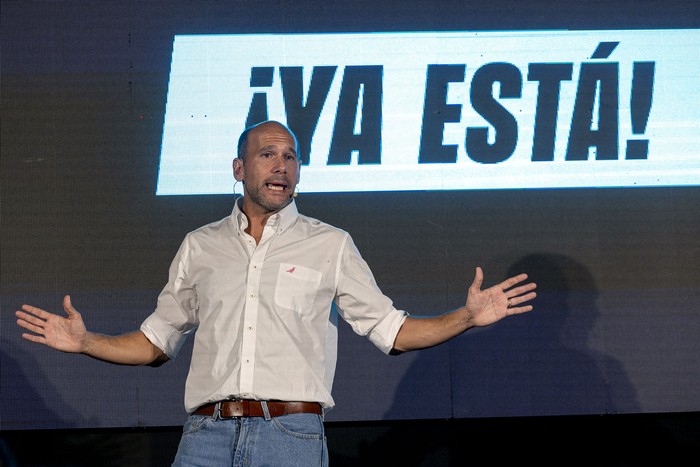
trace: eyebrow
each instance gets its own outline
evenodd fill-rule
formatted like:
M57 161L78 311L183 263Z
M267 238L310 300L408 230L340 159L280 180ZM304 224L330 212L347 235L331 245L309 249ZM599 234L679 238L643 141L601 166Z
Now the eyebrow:
M275 149L278 147L275 145L267 145L267 146L260 148L259 152L260 151L270 151ZM288 149L289 149L291 153L292 153L296 156L297 154L296 149L290 146Z

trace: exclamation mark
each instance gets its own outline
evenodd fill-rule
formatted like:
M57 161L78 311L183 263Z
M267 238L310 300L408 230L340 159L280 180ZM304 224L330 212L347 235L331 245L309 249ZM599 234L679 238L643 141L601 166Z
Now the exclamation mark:
M268 119L268 115L267 92L254 92L246 121L246 127L262 122ZM273 83L274 73L274 67L251 67L250 85L252 88L271 87Z
M642 135L645 133L651 110L655 67L655 62L634 62L633 68L632 87L630 99L631 125L633 135ZM647 159L649 139L629 139L627 142L626 159L631 160Z

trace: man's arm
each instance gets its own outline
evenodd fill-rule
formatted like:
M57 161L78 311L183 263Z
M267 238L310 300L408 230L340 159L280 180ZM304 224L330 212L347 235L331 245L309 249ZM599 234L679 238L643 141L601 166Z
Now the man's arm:
M490 288L481 290L483 279L483 270L477 266L475 277L469 289L465 306L435 317L407 317L395 340L393 354L435 346L461 334L472 327L486 326L492 324L509 315L527 312L534 308L530 305L523 305L536 297L535 289L537 284L531 283L522 284L527 278L527 274L521 274L510 278Z
M63 317L29 305L23 305L22 310L16 312L17 324L30 332L21 334L23 338L30 341L46 345L52 348L65 352L85 354L97 359L117 364L130 365L146 365L157 366L167 361L168 357L156 346L150 342L140 330L116 336L108 336L87 331L81 316L73 307L69 296L64 296L63 306L67 316Z

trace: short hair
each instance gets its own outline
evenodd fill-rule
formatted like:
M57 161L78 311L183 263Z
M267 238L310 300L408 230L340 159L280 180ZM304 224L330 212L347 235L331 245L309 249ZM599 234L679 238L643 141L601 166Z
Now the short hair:
M237 157L242 160L245 158L246 153L249 134L252 130L264 124L272 123L282 127L291 135L294 140L297 151L299 144L296 135L285 125L277 121L271 120L267 120L250 126L245 129L241 134L238 140L237 149ZM297 153L298 159L300 157Z

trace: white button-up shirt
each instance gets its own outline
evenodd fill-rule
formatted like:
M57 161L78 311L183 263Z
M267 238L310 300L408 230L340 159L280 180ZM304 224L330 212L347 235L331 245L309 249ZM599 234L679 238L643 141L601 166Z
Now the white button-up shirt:
M185 409L189 412L206 403L230 398L319 402L327 410L334 405L331 393L337 355L337 332L335 312L348 322L356 333L368 337L382 352L389 353L407 314L393 306L392 301L382 293L348 233L312 218L300 215L294 202L268 219L259 244L246 232L247 218L235 202L232 215L188 233L169 268L169 281L159 296L156 310L142 324L141 329L150 341L173 360L187 337L195 332L193 352L185 392Z

